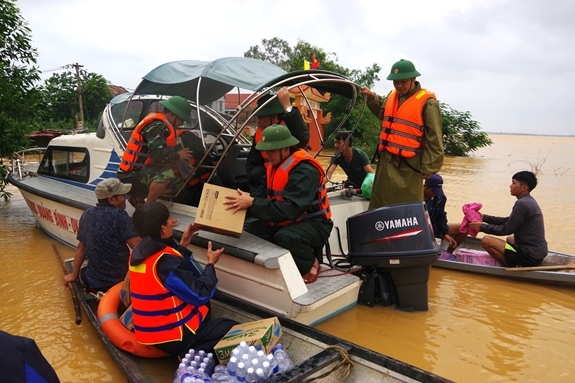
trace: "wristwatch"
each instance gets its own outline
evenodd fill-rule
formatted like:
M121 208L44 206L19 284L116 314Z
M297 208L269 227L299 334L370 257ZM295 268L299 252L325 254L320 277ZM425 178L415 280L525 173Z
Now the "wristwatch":
M288 105L290 106L287 106L284 110L286 114L288 114L293 110L293 106L292 105Z

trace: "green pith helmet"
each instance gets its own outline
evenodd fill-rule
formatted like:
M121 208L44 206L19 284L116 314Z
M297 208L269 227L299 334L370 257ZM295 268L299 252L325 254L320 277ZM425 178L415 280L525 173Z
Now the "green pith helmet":
M290 147L298 144L299 140L293 137L287 127L282 125L271 125L263 130L261 138L255 148L260 151L264 151L280 149Z
M183 97L177 96L173 96L166 100L161 100L159 103L180 118L189 123L191 120L190 114L192 109L191 105Z
M387 78L387 80L401 80L413 78L417 77L422 75L415 69L414 64L408 60L401 59L401 60L393 64L390 73Z
M284 113L284 109L277 97L267 104L261 109L256 113L256 116L266 116ZM257 102L257 106L258 108L273 96L271 95L266 95L259 98Z

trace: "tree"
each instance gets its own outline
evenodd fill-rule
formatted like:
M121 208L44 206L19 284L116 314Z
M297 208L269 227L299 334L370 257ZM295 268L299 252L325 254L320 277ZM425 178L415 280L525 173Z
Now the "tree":
M445 103L439 102L440 109L442 117L442 123L444 150L445 155L461 156L465 156L479 148L493 144L486 133L481 131L480 124L476 121L472 120L470 112L461 112L454 109Z
M41 90L42 91L44 106L44 119L67 124L71 127L75 127L74 121L79 111L79 106L77 88L77 80L75 72L70 71L66 71L61 73L56 73L46 80ZM84 110L85 126L94 126L99 116L106 104L111 99L111 93L108 85L108 81L103 77L95 73L89 73L84 70L80 70L80 77Z
M40 97L38 90L34 88L34 83L40 79L38 69L36 65L37 50L31 46L31 31L22 17L13 0L0 0L0 138L0 155L7 155L16 150L22 149L29 145L29 141L24 134L34 130L33 126Z

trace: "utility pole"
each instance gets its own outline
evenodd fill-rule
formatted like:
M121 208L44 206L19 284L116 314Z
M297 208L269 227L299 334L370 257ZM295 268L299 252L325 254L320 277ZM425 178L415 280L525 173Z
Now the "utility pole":
M65 69L75 68L75 71L77 83L77 90L78 98L79 110L76 129L81 131L83 128L84 116L83 112L83 108L82 91L81 86L80 69L84 66L77 63L73 64L70 64L59 67ZM53 70L48 70L51 71Z
M80 73L79 68L83 67L84 66L77 63L72 65L74 66L76 72L77 86L78 97L79 107L79 116L77 124L77 129L82 131L83 127L84 117L83 110L82 91L81 86Z

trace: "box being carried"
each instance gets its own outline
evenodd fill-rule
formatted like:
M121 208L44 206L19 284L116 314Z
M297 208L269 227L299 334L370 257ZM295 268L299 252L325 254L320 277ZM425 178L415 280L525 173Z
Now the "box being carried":
M253 322L239 324L231 328L225 336L218 342L214 348L217 357L221 364L227 364L231 355L231 351L240 344L244 340L248 346L253 345L259 350L263 350L267 355L277 343L282 334L282 328L276 316L271 318L265 319Z
M220 186L209 184L204 184L201 198L198 207L195 220L196 225L202 226L202 230L212 231L217 233L231 236L239 238L242 232L246 214L246 210L240 210L232 215L233 210L224 210L228 206L223 204L226 195L237 195L237 190L227 188Z

